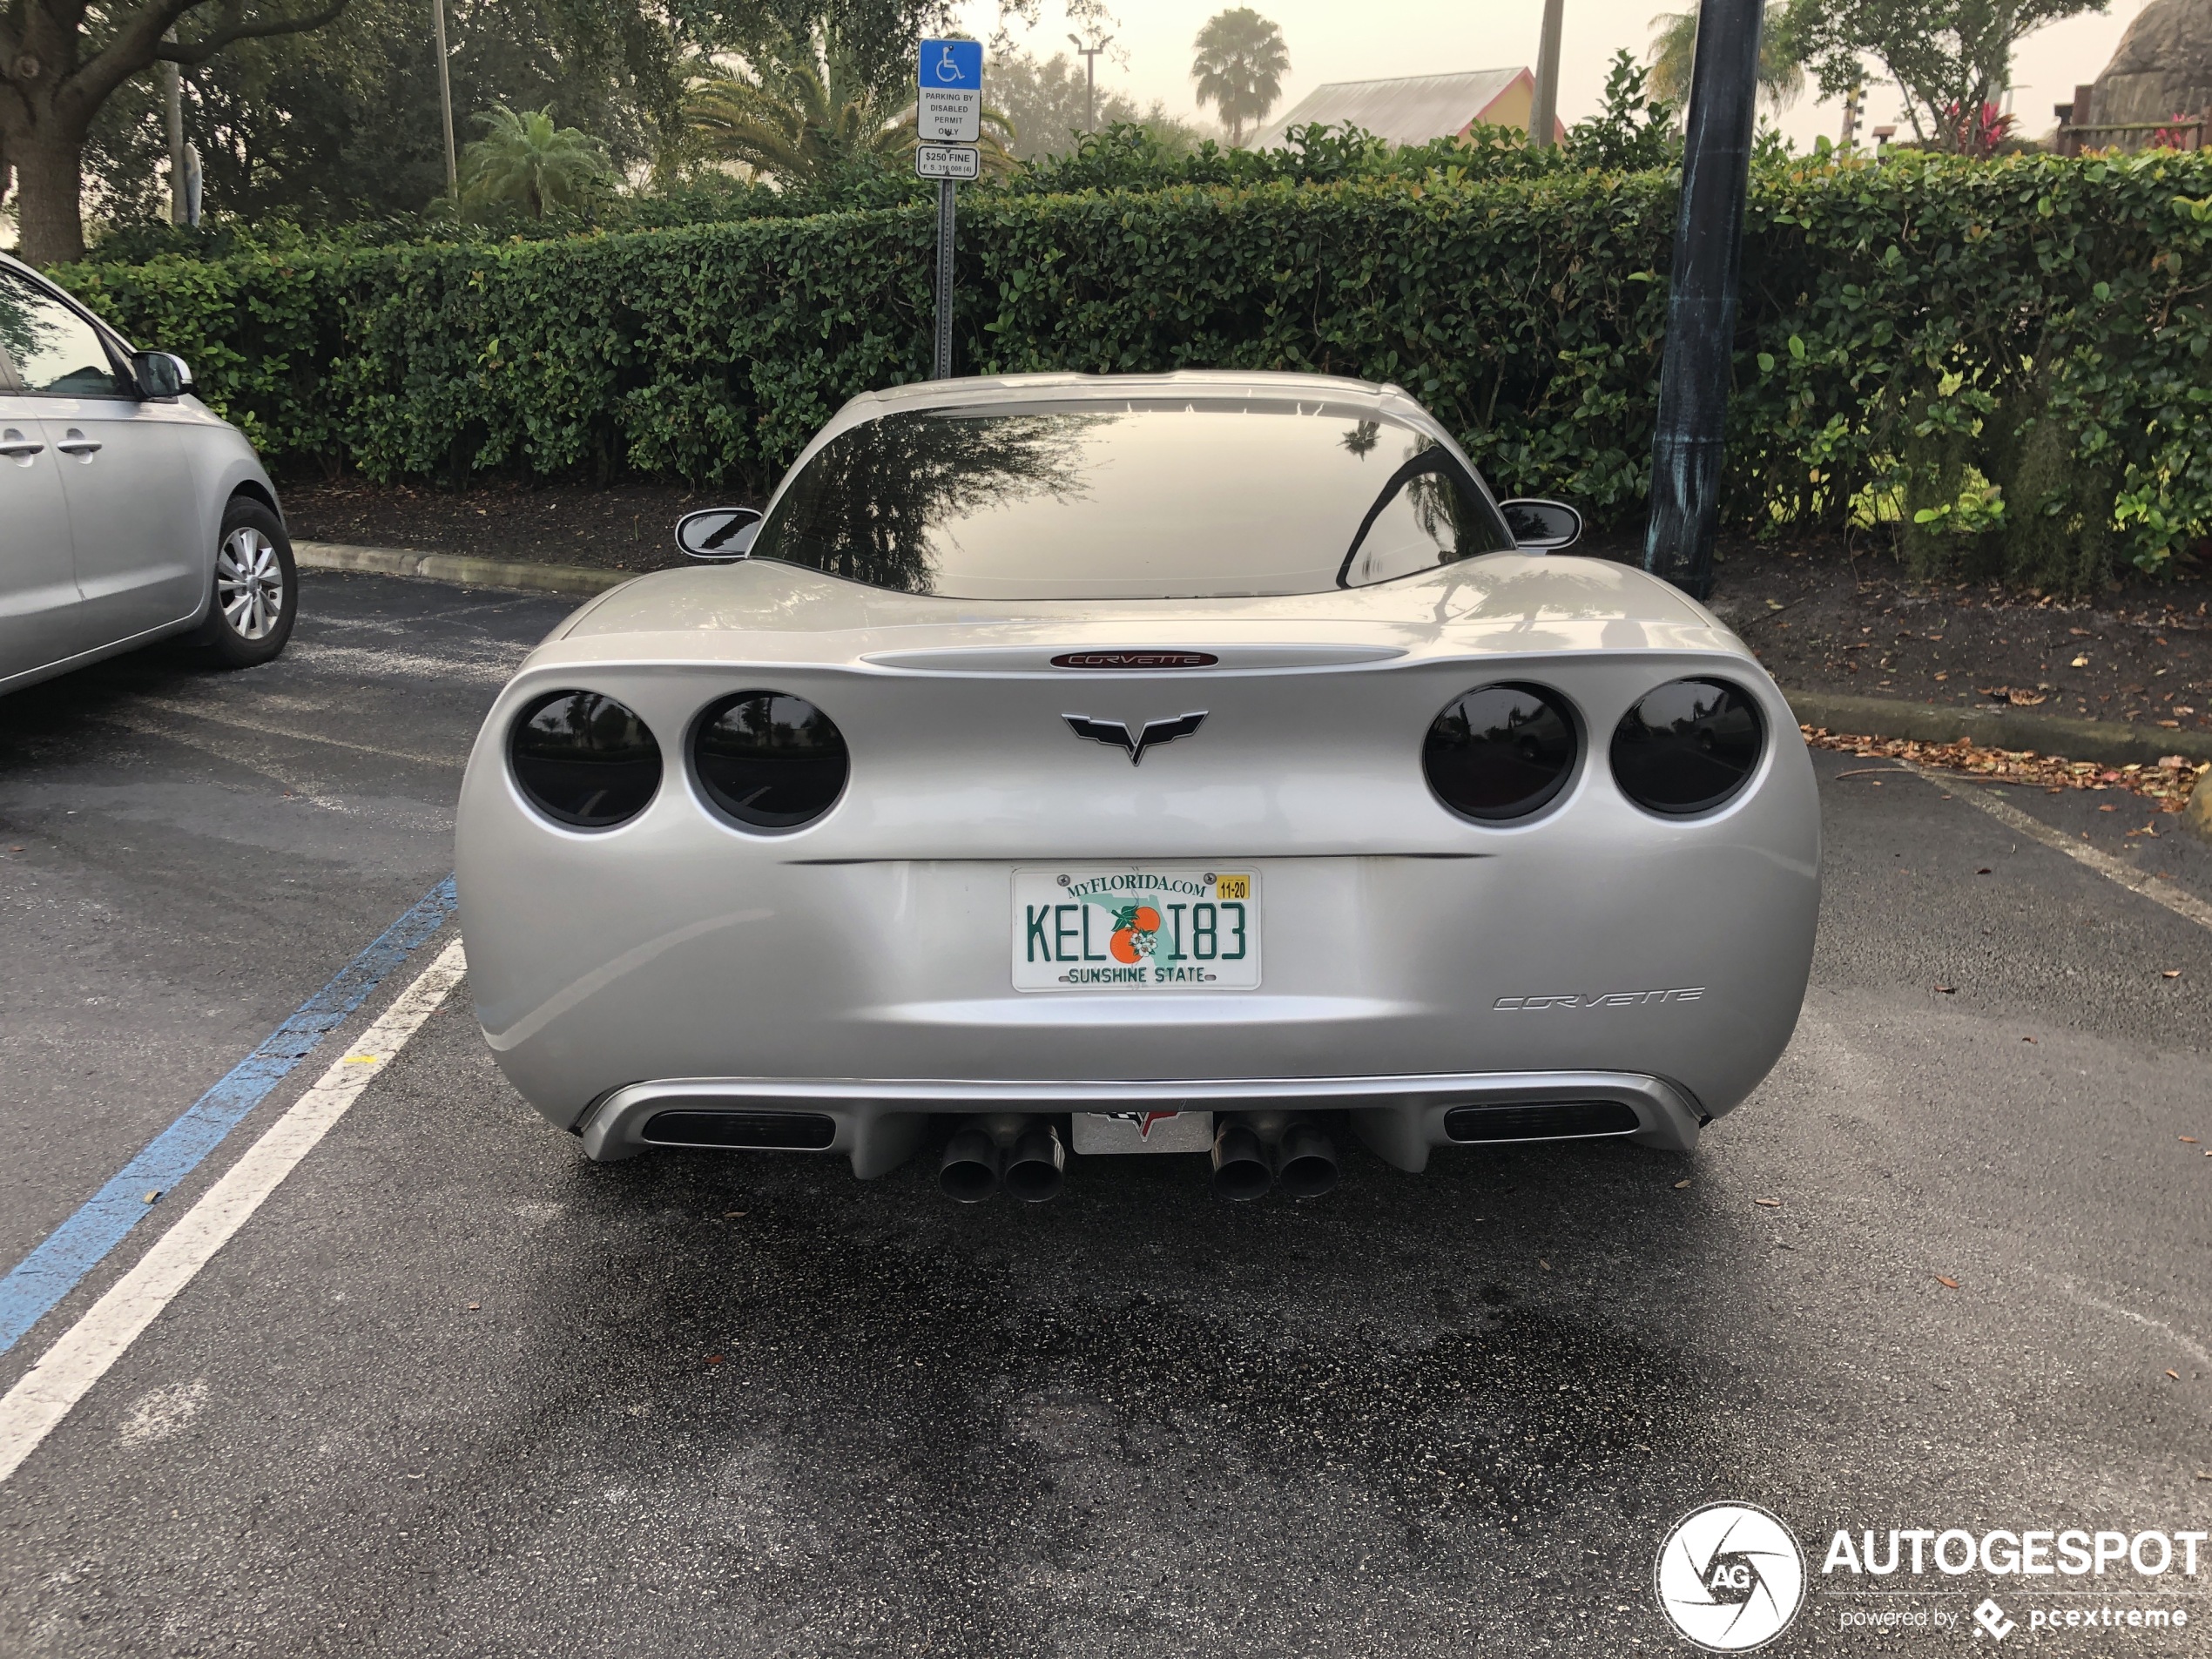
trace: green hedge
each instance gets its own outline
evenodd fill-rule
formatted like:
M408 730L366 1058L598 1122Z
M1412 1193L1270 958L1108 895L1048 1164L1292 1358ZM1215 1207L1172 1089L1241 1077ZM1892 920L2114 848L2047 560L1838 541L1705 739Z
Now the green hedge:
M1757 172L1745 248L1726 511L1746 526L1893 519L1923 568L2078 590L2101 581L2116 557L2154 570L2212 533L2212 156L2161 154L2126 159L1806 161ZM353 465L373 477L496 470L767 482L846 396L927 373L934 217L898 209L536 242L85 266L57 274L130 335L189 356L206 395L278 462ZM1446 172L1415 180L978 199L961 217L960 361L966 371L1307 368L1399 381L1451 425L1501 488L1573 498L1603 520L1635 517L1646 489L1675 190L1665 174L1592 174L1474 182Z

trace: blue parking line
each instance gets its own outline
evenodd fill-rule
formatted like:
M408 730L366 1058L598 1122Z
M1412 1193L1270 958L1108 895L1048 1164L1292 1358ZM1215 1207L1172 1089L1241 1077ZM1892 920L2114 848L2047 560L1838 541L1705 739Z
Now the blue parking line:
M0 1281L0 1353L4 1353L118 1244L152 1209L145 1194L175 1186L327 1035L358 1008L386 975L437 932L456 908L455 881L449 875L390 926L133 1158Z

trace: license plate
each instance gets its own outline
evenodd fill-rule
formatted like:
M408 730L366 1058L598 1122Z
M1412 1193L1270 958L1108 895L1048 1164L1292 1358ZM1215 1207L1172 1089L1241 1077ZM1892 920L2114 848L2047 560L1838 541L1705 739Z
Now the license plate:
M1212 1111L1134 1111L1103 1113L1072 1113L1073 1150L1079 1156L1207 1151L1214 1140Z
M1122 866L1022 869L1013 873L1012 968L1014 987L1022 991L1079 990L1136 995L1158 991L1253 989L1260 984L1260 897L1258 875L1249 871Z

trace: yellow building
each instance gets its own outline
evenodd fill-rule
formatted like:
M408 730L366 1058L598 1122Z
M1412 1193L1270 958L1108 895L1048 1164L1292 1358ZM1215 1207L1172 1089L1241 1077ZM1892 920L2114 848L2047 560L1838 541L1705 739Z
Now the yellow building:
M1463 136L1477 123L1527 131L1534 96L1534 75L1527 66L1376 80L1324 84L1312 91L1286 114L1256 134L1250 143L1254 150L1281 146L1289 130L1316 122L1335 126L1353 125L1395 144L1420 144L1447 135ZM1554 122L1554 138L1564 137L1565 125Z

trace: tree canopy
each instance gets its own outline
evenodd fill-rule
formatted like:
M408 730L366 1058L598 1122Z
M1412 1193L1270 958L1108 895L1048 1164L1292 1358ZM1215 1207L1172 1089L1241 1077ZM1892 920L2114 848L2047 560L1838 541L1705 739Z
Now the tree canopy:
M2013 51L2019 41L2050 22L2105 8L2106 0L1789 0L1779 26L1792 54L1811 70L1824 95L1840 95L1866 80L1865 59L1875 60L1905 98L1905 115L1919 140L1939 150L1986 154L2006 125L1993 115L1996 103L2010 80Z
M1281 29L1250 7L1238 6L1217 13L1203 26L1194 43L1196 53L1191 70L1200 105L1212 105L1229 131L1231 145L1241 144L1246 126L1263 123L1281 96L1281 79L1291 66Z
M540 219L548 207L573 205L610 183L613 172L603 144L575 127L556 127L549 108L520 113L499 104L478 118L487 130L483 138L469 145L462 161L462 202L471 207L511 203Z
M158 64L181 65L185 128L200 154L209 208L219 214L324 225L418 213L443 192L438 69L425 0L0 0L0 204L17 218L22 253L43 264L82 255L84 206L111 224L153 219L167 191L167 155ZM826 27L848 41L854 75L884 97L911 79L914 41L950 19L946 0L447 0L455 115L461 128L496 107L543 111L598 141L617 170L634 174L681 145L685 64L702 53L732 52L755 64Z
M1682 108L1687 105L1694 65L1698 14L1693 10L1678 12L1662 12L1652 18L1653 38L1647 57L1651 68L1650 84L1653 95ZM1770 19L1762 34L1757 74L1762 96L1777 108L1789 106L1802 92L1805 77L1786 34Z

